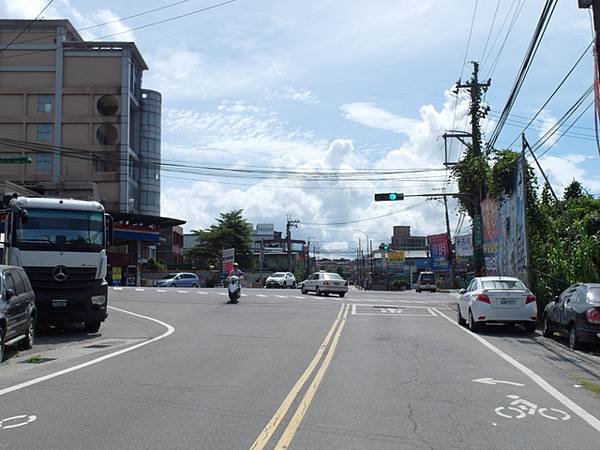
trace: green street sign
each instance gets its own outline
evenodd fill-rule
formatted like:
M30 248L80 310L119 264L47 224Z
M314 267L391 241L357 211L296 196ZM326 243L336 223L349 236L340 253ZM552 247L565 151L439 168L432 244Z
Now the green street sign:
M30 157L0 157L0 164L31 164L32 162L32 158Z

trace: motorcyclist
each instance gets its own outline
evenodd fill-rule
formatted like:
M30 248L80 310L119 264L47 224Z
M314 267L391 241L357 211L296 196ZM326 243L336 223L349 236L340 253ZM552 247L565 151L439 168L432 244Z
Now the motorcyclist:
M234 262L233 269L229 275L230 276L236 276L240 278L244 276L244 274L239 268L239 264Z

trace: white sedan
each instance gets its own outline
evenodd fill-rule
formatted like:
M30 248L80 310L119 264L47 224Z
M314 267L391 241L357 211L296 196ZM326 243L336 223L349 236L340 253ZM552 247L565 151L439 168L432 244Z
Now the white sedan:
M308 280L305 280L302 284L301 291L303 295L313 290L318 296L323 295L327 296L331 293L337 294L343 298L348 291L348 282L342 278L338 273L317 272L311 275Z
M477 331L480 325L488 323L503 323L522 324L529 333L535 331L537 319L537 307L536 298L519 279L507 277L479 277L473 279L466 289L461 290L461 296L458 302L458 322L462 325L467 324L471 331Z

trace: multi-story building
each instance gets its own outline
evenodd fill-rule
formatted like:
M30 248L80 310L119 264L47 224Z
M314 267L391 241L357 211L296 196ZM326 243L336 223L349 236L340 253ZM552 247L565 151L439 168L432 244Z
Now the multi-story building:
M158 216L160 212L160 150L161 94L155 91L142 89L142 74L148 67L134 43L84 41L68 20L0 20L0 43L3 50L0 56L0 152L3 156L31 156L33 164L0 166L0 178L25 186L44 186L47 195L57 195L101 201L107 210Z
M391 248L394 250L403 250L407 251L416 250L427 250L427 241L426 236L411 236L410 226L393 226L393 235L391 238Z
M169 266L173 266L182 265L184 262L184 237L183 228L180 226L174 226L170 228L161 229L160 236L161 241L156 250L157 258L159 261L163 262Z

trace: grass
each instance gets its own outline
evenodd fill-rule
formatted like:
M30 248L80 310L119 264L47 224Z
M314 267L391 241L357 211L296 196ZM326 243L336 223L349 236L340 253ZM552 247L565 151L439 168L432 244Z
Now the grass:
M36 364L42 362L43 360L42 356L38 354L39 355L34 355L27 359L25 362L28 363Z
M587 390L596 394L600 395L600 384L590 382L590 381L583 379L579 379L579 384L581 384L583 388Z

